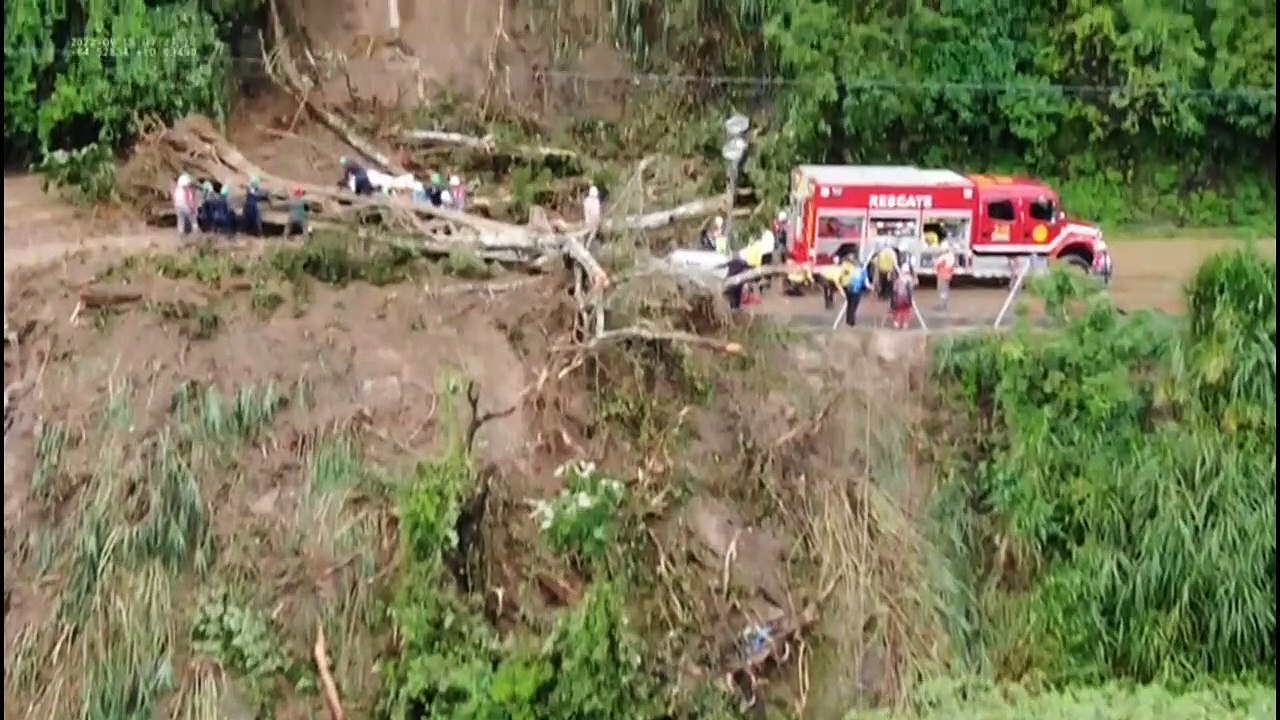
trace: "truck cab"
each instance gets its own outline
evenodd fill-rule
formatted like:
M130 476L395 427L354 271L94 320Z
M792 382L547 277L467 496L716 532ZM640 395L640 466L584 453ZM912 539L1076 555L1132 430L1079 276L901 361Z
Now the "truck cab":
M1095 224L1069 220L1055 191L1044 183L1030 178L983 175L971 175L976 191L976 228L971 247L974 255L1044 255L1088 269L1093 260L1094 244L1101 239L1101 232Z

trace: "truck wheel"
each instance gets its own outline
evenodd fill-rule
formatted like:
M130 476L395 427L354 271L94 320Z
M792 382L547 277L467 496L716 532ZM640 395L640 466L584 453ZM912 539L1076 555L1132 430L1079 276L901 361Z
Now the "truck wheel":
M1069 269L1087 273L1091 272L1091 263L1085 258L1078 254L1072 253L1058 258L1057 262L1065 266Z

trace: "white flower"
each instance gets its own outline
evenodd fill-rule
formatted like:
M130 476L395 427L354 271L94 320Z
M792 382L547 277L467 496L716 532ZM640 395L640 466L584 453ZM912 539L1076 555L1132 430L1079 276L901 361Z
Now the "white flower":
M575 497L576 506L581 509L590 508L594 502L594 498L589 494L585 492L578 492Z
M550 528L555 518L555 511L550 504L542 500L532 500L533 509L528 518L537 520L541 529L546 530Z
M581 478L585 478L590 477L596 473L596 466L594 462L588 461L580 461L576 468L576 474Z

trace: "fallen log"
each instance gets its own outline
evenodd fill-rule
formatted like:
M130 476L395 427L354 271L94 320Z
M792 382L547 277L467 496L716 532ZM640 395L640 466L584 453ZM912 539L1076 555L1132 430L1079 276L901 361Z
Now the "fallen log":
M265 43L261 43L264 67L273 80L303 105L322 123L367 158L392 175L409 174L406 169L359 134L346 119L313 101L311 92L316 84L302 75L294 62L275 0L269 0L269 9L276 45L273 53L266 53Z
M728 200L723 195L691 201L673 208L641 214L603 220L602 229L609 231L638 230L643 231L659 229L673 224L703 217L728 210Z
M447 131L414 129L397 131L396 136L400 141L408 144L429 145L447 145L491 155L505 154L535 159L557 158L567 161L579 161L579 154L570 150L549 146L520 144L506 145L501 143L491 134L482 137Z
M89 285L81 289L78 295L80 304L86 308L92 309L112 307L142 301L143 293L135 288L97 285Z

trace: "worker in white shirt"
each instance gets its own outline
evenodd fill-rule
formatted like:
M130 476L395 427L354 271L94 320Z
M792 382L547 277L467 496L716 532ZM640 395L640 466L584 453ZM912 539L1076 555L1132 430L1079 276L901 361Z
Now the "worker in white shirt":
M711 236L713 248L717 253L728 256L729 252L729 240L724 228L724 220L723 216L715 216Z
M601 219L601 203L597 186L591 184L586 197L583 201L583 214L584 222L587 226L592 227L598 225Z

